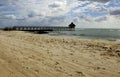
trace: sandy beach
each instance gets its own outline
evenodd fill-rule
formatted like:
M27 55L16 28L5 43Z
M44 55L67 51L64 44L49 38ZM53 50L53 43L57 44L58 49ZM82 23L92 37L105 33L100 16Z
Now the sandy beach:
M103 40L92 40L75 38L55 36L44 35L29 33L30 32L10 31L0 31L0 77L120 77L120 42Z

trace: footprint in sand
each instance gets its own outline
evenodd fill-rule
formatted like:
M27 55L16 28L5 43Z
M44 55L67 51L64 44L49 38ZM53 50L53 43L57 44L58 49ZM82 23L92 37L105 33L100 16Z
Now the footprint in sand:
M39 73L39 70L37 69L33 70L37 73Z
M86 77L86 76L83 72L79 71L75 71L77 75L79 75L81 77Z
M94 70L106 70L106 68L98 67L93 67Z
M72 53L70 53L70 55L75 55Z
M8 63L12 63L11 59L10 61L9 59Z
M29 67L25 67L25 69L29 69Z
M32 55L30 56L29 57L29 58L34 59L36 58L34 57L36 56Z
M120 72L117 73L120 74Z
M56 71L62 72L63 70L61 66L57 66L59 67L55 67Z
M54 64L57 65L61 63L57 62Z
M79 62L76 60L72 60L72 62Z
M63 71L63 68L61 67L59 62L56 62L55 65L55 69L60 72Z

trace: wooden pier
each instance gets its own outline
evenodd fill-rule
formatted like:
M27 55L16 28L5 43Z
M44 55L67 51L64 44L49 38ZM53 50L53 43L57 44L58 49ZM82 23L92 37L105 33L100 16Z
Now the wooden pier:
M68 25L68 27L60 26L19 26L7 27L3 29L5 30L10 30L23 31L70 31L75 29L75 24L74 23L70 23L72 24Z

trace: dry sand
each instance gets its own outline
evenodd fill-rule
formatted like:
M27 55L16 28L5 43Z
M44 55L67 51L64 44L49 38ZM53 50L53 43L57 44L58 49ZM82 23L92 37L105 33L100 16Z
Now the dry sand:
M45 35L41 35L23 32L11 31L0 31L0 77L120 77L120 43L118 42L114 42L102 40L85 40L75 38L61 37L57 37Z

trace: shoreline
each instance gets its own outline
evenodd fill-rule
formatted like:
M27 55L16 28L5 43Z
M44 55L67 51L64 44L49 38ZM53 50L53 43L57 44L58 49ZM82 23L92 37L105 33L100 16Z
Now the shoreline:
M90 37L80 36L76 36L70 35L72 36L68 35L57 35L45 34L46 35L50 36L61 37L66 38L66 37L70 38L74 38L75 40L75 38L87 40L102 40L107 41L120 42L120 39L116 38L102 38ZM42 35L44 35L43 33Z
M119 42L120 40L119 38L104 38L98 37L100 38L96 37L92 37L84 36L79 36L67 35L59 35L49 34L45 34L45 35L58 37L62 37L65 38L63 37L76 38L80 39L93 40L100 40L113 41ZM43 35L44 35L44 34L43 33Z

